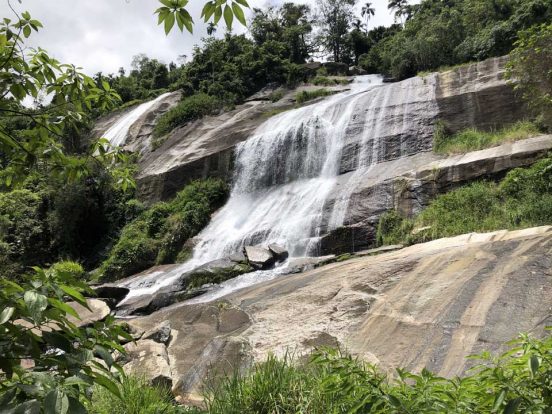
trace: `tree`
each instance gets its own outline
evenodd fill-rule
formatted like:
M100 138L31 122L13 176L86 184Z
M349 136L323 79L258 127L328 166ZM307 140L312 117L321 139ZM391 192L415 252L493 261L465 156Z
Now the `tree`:
M361 12L361 16L366 20L366 24L368 24L368 22L372 16L373 17L375 14L375 10L373 6L372 8L372 3L368 2L363 5Z
M510 60L508 64L507 77L513 81L515 89L520 92L530 108L537 114L541 116L547 127L552 128L552 25L542 24L521 32L519 39L515 44L515 48L510 55Z
M329 53L333 61L337 62L341 62L348 59L345 52L347 41L347 35L354 17L353 8L356 2L355 0L318 0L317 4L319 16L320 39L325 51Z
M408 0L389 0L388 3L388 8L389 10L393 10L395 14L395 21L396 21L401 18L404 14L405 16L408 5Z
M208 26L207 27L207 32L208 36L212 36L216 32L217 28L215 24L213 22L209 22Z

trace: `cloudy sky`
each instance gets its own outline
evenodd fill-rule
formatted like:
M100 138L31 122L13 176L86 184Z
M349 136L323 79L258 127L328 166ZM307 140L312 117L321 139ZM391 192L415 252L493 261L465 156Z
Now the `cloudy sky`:
M157 20L153 13L159 4L157 0L20 0L10 0L13 7L19 11L29 11L34 18L39 20L44 24L44 28L30 40L29 45L43 47L59 60L66 63L73 63L84 68L87 73L93 74L99 71L106 73L116 72L120 66L128 68L133 55L144 53L165 62L176 61L179 55L191 56L193 45L201 43L201 37L206 36L206 26L200 22L199 16L205 0L190 0L188 9L196 22L193 35L174 30L169 36L165 36L162 26L157 26ZM389 25L393 20L386 7L388 0L371 0L377 13L368 26ZM282 0L248 0L252 7L261 7L272 4L277 6ZM12 16L7 0L0 0L1 17ZM296 1L314 4L315 0ZM236 26L235 31L243 31L246 29ZM358 8L360 13L361 4L359 0Z

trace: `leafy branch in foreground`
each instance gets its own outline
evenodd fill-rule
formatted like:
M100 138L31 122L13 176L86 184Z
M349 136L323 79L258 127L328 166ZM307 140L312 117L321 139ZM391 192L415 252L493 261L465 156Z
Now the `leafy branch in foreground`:
M88 175L94 166L99 165L115 173L120 184L125 188L134 185L129 172L124 172L129 159L122 151L110 147L106 140L95 141L84 156L69 154L63 144L65 138L81 128L93 115L113 108L120 99L117 93L105 82L98 84L73 65L63 64L52 58L41 48L26 50L24 41L43 26L26 11L20 15L14 12L17 18L15 22L5 17L0 24L0 81L0 163L1 170L0 183L8 187L23 180L33 170L64 176L68 180L80 179ZM52 101L46 105L41 102L48 97ZM30 109L29 104L34 101L35 105Z
M234 17L243 25L247 25L243 7L250 8L246 0L237 0L228 2L227 0L212 0L206 2L202 10L201 17L206 23L212 20L213 25L217 25L223 16L227 27L231 31ZM192 34L194 22L192 17L185 7L188 3L188 0L159 0L162 6L155 11L158 16L158 25L163 24L166 35L170 32L176 23L180 31L186 30Z
M121 369L113 360L111 353L115 350L125 353L117 340L121 337L131 341L130 336L110 317L103 323L97 323L92 326L82 326L72 303L88 308L88 304L83 295L92 293L86 284L78 281L70 271L55 266L49 269L34 268L34 274L26 281L20 284L0 278L0 407L7 413L86 413L83 401L89 398L91 388L96 384L119 396L119 389L114 371L122 373Z

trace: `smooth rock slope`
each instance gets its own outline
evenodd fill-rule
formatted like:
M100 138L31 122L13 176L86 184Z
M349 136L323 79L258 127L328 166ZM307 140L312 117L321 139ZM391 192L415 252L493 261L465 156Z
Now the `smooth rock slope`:
M377 363L384 369L399 366L415 370L426 367L444 376L458 376L470 366L466 356L484 350L497 351L520 332L542 335L544 326L552 324L552 227L540 227L523 230L464 235L417 245L375 256L360 257L345 262L332 264L303 273L283 277L242 290L215 302L204 304L178 304L130 321L135 329L145 331L169 321L172 337L166 348L169 368L163 368L163 373L170 372L174 393L182 400L199 400L202 382L209 373L247 368L253 361L262 360L271 352L282 356L288 349L300 353L321 345L341 346L369 361ZM151 358L165 358L162 352L157 352ZM149 346L138 341L137 348Z

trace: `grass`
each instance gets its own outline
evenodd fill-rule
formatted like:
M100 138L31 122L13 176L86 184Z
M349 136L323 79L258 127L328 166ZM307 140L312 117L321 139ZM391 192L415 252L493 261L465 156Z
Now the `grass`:
M343 77L333 77L321 76L317 76L312 80L312 84L319 86L327 86L346 85L350 83L350 79Z
M487 132L474 129L467 129L452 135L446 134L446 129L442 123L438 123L435 128L434 143L434 152L441 154L455 154L478 150L500 145L504 143L526 139L542 133L535 123L528 121L520 121L508 127L499 130Z
M295 97L296 99L297 104L301 104L320 97L324 97L332 94L333 92L329 90L322 88L321 89L317 89L312 91L309 91L305 90L297 93Z
M441 66L436 69L427 71L421 71L417 73L417 76L422 77L424 77L432 73L438 72L440 73L449 71L463 67L469 66L477 62L464 62L466 63L462 63L453 65L445 65Z
M120 388L120 392L123 398L119 398L114 395L102 387L96 386L93 390L92 403L88 410L90 414L176 414L193 413L198 411L180 406L176 405L169 390L163 388L151 386L145 379L133 377L124 377Z
M547 412L552 403L552 387L549 376L552 371L552 338L537 340L522 335L509 351L497 357L485 352L473 358L479 365L462 378L449 379L440 377L425 369L416 374L397 368L396 375L388 376L374 366L332 349L317 350L306 362L288 357L280 359L270 356L265 362L258 364L245 376L234 375L224 377L218 384L208 388L206 395L208 414L288 414L303 413L316 414L339 413L361 414L368 413L484 413Z
M552 158L546 158L527 168L518 168L510 171L500 183L488 182L476 182L439 196L431 202L427 208L414 218L405 218L392 211L385 214L380 218L376 237L378 245L411 244L473 232L481 232L505 229L515 229L552 224Z
M127 108L136 106L144 102L144 100L142 99L135 99L130 101L129 101L121 105L120 105L118 109L122 110Z

